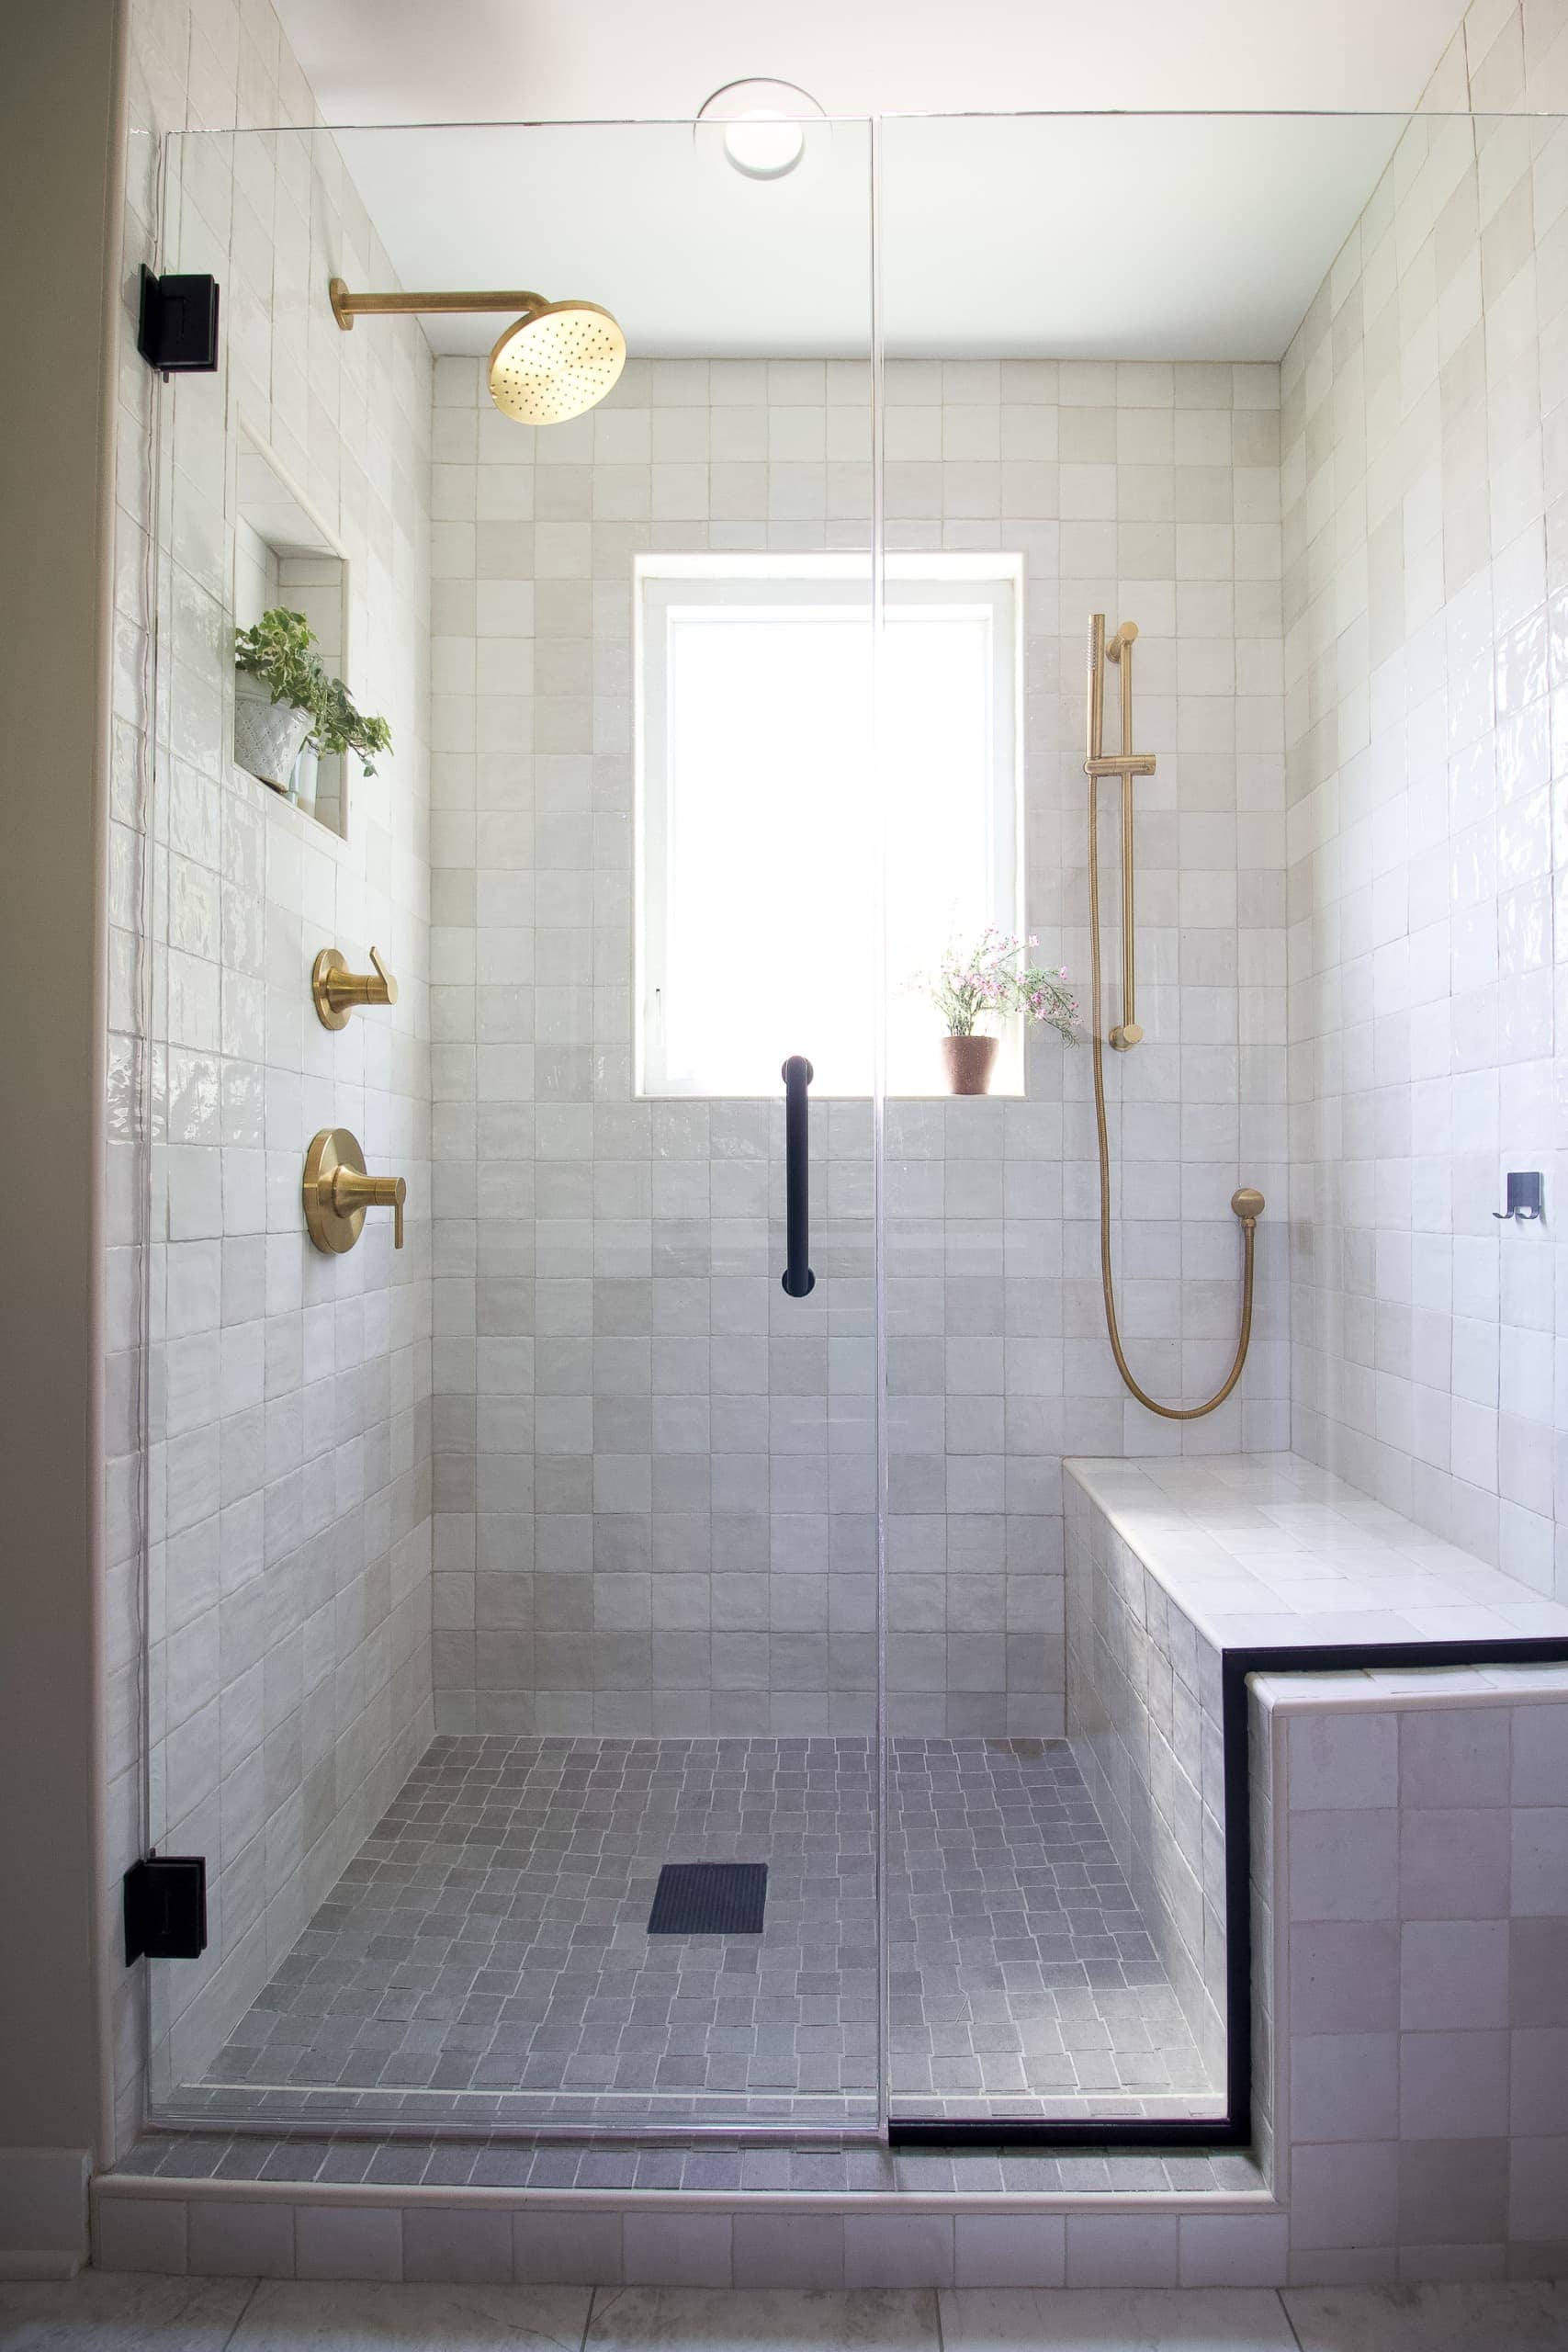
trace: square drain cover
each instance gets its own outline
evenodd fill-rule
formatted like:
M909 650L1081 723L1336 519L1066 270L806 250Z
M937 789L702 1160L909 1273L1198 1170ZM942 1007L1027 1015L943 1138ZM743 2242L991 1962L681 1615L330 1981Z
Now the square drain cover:
M759 1863L700 1862L666 1864L661 1869L648 1925L649 1935L715 1935L762 1933L768 1866Z

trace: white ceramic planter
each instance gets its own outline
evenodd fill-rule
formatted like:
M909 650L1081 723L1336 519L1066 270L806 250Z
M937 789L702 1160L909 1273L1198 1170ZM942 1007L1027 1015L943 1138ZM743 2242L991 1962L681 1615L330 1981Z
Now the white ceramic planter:
M295 761L310 724L310 714L286 702L272 703L266 685L245 672L236 673L234 745L235 763L279 792L287 794Z
M288 786L288 797L302 811L314 815L316 811L319 774L319 754L313 744L308 741L300 746L295 760Z

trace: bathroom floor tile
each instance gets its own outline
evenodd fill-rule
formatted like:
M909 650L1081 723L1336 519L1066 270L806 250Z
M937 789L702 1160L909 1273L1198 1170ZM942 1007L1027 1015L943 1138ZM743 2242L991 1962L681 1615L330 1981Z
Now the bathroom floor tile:
M1517 2284L1441 2284L1284 2290L1281 2295L1303 2352L1568 2352L1568 2281Z
M483 2129L547 2121L632 2127L774 2119L863 2125L874 2117L877 1999L871 1745L863 1740L518 1739L438 1737L209 2068L204 2085L214 2115L266 2117L327 2099L367 2120L450 2111ZM898 1739L890 1751L888 1929L892 1982L890 2067L894 2098L924 2113L1029 2115L1218 2111L1220 2101L1066 1742ZM660 1869L670 1860L766 1860L771 1875L760 1937L648 1937L649 1908Z
M1273 2290L946 2290L940 2296L943 2352L1295 2352L1294 2338Z
M196 2278L89 2270L66 2282L0 2283L0 2352L225 2352L254 2282L235 2278Z
M490 2347L508 2347L508 2352L580 2352L592 2290L547 2286L424 2285L262 2281L232 2338L232 2352L490 2352Z
M863 2290L851 2292L633 2288L597 2293L584 2345L590 2352L939 2352L940 2340L935 2293L926 2291Z

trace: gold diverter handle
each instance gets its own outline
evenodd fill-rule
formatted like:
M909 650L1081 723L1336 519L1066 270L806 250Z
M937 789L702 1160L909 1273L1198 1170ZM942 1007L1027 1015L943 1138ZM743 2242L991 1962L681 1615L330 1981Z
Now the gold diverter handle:
M1091 1045L1099 1165L1100 1272L1108 1333L1116 1367L1127 1389L1148 1411L1173 1420L1197 1419L1213 1412L1230 1396L1241 1375L1248 1351L1253 1310L1256 1226L1265 1205L1263 1194L1252 1186L1237 1188L1229 1205L1242 1225L1244 1254L1241 1318L1235 1356L1224 1385L1204 1403L1186 1408L1168 1406L1149 1396L1132 1373L1123 1351L1116 1312L1111 1261L1109 1150L1101 1031L1101 960L1099 869L1098 793L1100 777L1119 778L1122 802L1122 1020L1111 1031L1111 1043L1117 1051L1128 1052L1141 1044L1144 1034L1134 1016L1134 985L1133 778L1155 773L1155 758L1133 749L1132 649L1137 635L1136 625L1124 624L1107 646L1104 615L1094 615L1089 625L1086 775L1089 779L1088 847L1091 975ZM1107 756L1103 743L1105 663L1109 658L1121 666L1121 752Z
M318 1250L340 1254L352 1249L360 1238L367 1208L387 1205L394 1210L394 1248L403 1247L403 1216L407 1188L404 1177L375 1177L367 1173L361 1147L352 1133L344 1129L323 1129L315 1136L307 1154L302 1188L302 1201L310 1238Z
M323 948L315 958L311 973L311 995L321 1025L335 1031L343 1030L355 1007L395 1004L398 1001L398 984L384 964L377 947L370 946L371 974L352 973L343 954L335 948Z

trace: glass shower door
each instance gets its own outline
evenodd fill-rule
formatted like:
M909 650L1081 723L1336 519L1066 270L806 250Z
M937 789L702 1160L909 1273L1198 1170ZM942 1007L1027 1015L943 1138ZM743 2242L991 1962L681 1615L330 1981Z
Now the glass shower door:
M482 2131L874 2129L879 2117L874 954L863 906L875 837L870 744L872 512L870 132L811 118L794 169L756 174L721 125L492 127L197 135L170 143L164 266L214 272L223 291L221 369L156 393L160 707L147 1034L167 1081L168 1186L143 1187L160 1294L153 1481L168 1471L168 1545L148 1584L149 1836L208 1858L209 1949L150 1978L152 2078L161 2115ZM599 304L621 323L631 356L608 396L560 424L519 424L490 397L494 316L336 317L328 292L518 285ZM276 606L305 614L323 659L393 730L389 757L321 763L314 798L236 756L231 629ZM340 1255L311 1246L300 1186L312 1136L344 1128L408 1192L400 1247L389 1214ZM318 1017L310 973L325 949L397 983L334 1026ZM814 1066L795 1151L793 1283L784 1063ZM767 1873L761 1917L719 1909L712 1865Z
M1244 1377L1213 1410L1174 1420L1134 1401L1111 1354L1101 1280L1096 1060L1103 1067L1110 1243L1126 1355L1156 1398L1201 1402L1224 1386L1239 1328L1244 1186L1280 1200L1284 885L1280 359L1396 140L1397 123L1066 117L889 122L883 130L881 202L887 599L883 674L890 732L916 679L935 693L937 662L909 661L900 576L968 626L969 658L942 689L949 727L935 828L919 759L934 720L897 745L889 792L886 1133L888 1905L892 2120L1033 2132L1205 2121L1224 2113L1225 1925L1223 1784L1190 1690L1149 1628L1122 1633L1064 1571L1064 1465L1074 1456L1233 1453L1287 1442L1280 1222L1259 1226L1258 1306ZM1087 704L1085 651L1098 615L1101 635L1102 726ZM1099 761L1099 866L1089 874L1088 754ZM1093 1003L1090 879L1098 879L1102 1003ZM1108 252L1104 192L1132 189L1121 232Z

